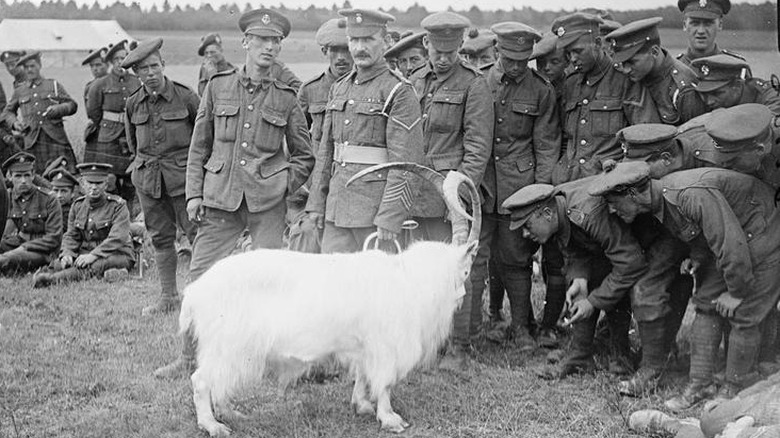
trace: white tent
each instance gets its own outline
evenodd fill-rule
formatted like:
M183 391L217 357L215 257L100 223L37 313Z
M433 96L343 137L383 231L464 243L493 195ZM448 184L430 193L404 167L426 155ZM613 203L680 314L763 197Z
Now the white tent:
M10 50L42 51L42 62L44 66L78 66L90 51L125 39L132 40L131 36L114 20L70 20L48 19L5 19L0 22L0 52Z

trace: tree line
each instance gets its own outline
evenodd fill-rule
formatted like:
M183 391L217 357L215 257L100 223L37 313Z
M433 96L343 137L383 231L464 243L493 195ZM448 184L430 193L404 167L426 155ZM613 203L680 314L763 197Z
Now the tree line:
M0 16L7 18L42 18L102 20L115 18L126 30L231 30L235 28L238 15L245 11L259 6L246 3L243 7L233 4L220 6L216 9L206 2L197 8L191 6L171 6L167 0L159 9L156 5L144 10L138 2L127 4L118 1L111 5L103 7L96 2L91 5L78 6L74 0L43 1L38 5L25 1L0 0ZM574 10L541 11L528 7L486 11L474 6L467 10L448 9L466 15L475 27L487 27L493 23L504 21L519 21L539 28L548 24L556 18ZM775 3L768 1L762 4L735 4L724 21L724 28L736 30L772 30L777 28L777 7ZM282 5L277 9L288 17L296 30L316 30L322 22L335 16L339 9L352 7L347 0L341 5L333 4L329 9L312 6L306 8L288 9ZM610 11L615 20L624 23L655 16L664 17L662 26L675 28L679 27L682 19L680 11L673 5L661 8L626 11ZM384 10L396 17L395 28L418 28L421 20L430 13L425 7L416 3L404 11L394 7Z

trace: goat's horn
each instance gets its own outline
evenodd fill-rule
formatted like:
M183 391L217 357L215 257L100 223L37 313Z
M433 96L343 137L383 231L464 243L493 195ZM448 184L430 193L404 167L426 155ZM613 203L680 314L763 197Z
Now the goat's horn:
M456 171L452 171L447 174L442 187L443 196L449 209L459 214L460 218L452 217L453 238L453 242L459 244L468 244L479 239L481 224L481 203L478 191L472 180L467 176ZM458 190L461 185L466 185L471 199L472 216L468 215L461 204ZM470 229L467 220L472 222Z

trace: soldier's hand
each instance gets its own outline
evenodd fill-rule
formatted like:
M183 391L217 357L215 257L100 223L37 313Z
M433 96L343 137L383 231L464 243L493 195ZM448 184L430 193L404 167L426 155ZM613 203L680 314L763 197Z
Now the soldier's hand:
M574 301L579 297L586 297L588 289L587 279L581 278L575 278L566 292L566 301L565 299L566 308L571 308Z
M734 315L736 310L743 300L742 299L733 297L729 292L727 292L720 295L717 299L713 300L713 304L715 304L717 310L720 315L726 318L732 318Z
M68 255L67 255L60 257L60 262L62 266L62 268L67 268L73 265L73 257Z
M689 258L686 258L681 264L680 269L680 273L682 274L694 276L698 269L700 265L700 263L696 261Z
M84 268L88 267L94 263L98 258L98 257L92 254L82 254L77 257L74 263L76 267L80 268Z
M193 222L199 222L203 219L204 215L204 208L202 204L203 201L202 198L193 198L188 201L186 208L189 220Z
M388 230L381 227L377 227L377 238L380 240L392 241L397 239L398 235L399 234Z
M14 122L12 126L12 130L20 133L25 131L26 126L22 122L17 120L17 121Z
M577 322L588 318L592 316L595 311L595 308L590 302L587 298L582 298L577 301L572 305L570 314L572 314L567 324L572 324Z
M307 215L306 222L310 223L314 227L318 229L324 229L324 214L316 212L308 212Z

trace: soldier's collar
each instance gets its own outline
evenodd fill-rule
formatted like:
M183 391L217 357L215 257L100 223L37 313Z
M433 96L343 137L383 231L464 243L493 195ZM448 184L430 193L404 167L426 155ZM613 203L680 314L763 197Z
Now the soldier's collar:
M430 72L438 81L443 82L453 75L458 67L459 69L459 64L453 65L451 69L447 72L443 74L439 74L434 71L432 66L429 62L425 64L423 68L427 68Z
M650 179L650 185L651 203L652 213L658 221L662 224L664 223L665 204L662 193L662 182L659 180Z
M107 193L103 193L102 196L96 199L87 197L86 199L87 199L90 210L102 207L107 204L108 200Z
M37 78L33 80L28 80L29 85L34 85L36 86L41 85L45 78L41 75L39 75L38 78Z
M243 66L239 71L239 81L244 88L249 88L253 83L251 79L248 75L246 71L246 66ZM264 90L271 86L274 80L270 77L263 77L258 85Z
M721 52L716 42L712 52L700 55L694 53L690 47L689 46L686 52L686 55L690 62L691 61L701 58L711 56L722 53Z
M17 201L21 199L30 199L38 189L34 186L29 190L24 192L20 192L15 188L12 189L12 191L13 199Z
M594 86L605 76L607 72L613 69L613 61L609 55L604 54L600 62L597 63L591 71L583 75L583 82L590 86Z
M171 81L167 76L163 76L164 85L159 93L155 93L150 90L144 85L143 90L147 97L157 96L157 98L163 97L162 98L169 102L173 100L173 85Z
M379 61L368 69L360 69L356 68L356 73L354 76L354 83L357 85L371 80L377 77L383 73L389 70L387 63L383 61Z

